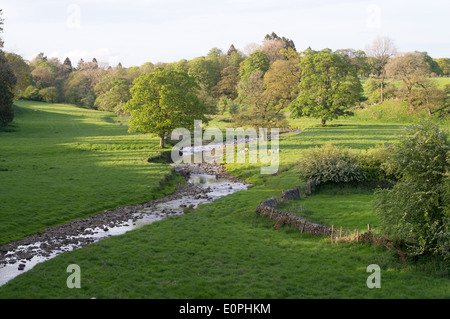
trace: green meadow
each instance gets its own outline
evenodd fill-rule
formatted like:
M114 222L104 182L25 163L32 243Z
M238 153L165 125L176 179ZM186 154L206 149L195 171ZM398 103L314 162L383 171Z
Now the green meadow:
M293 127L302 128L302 133L293 132L282 135L279 173L272 175L260 175L261 164L226 164L230 173L254 183L247 191L241 191L199 207L187 214L174 216L119 236L109 238L75 251L64 253L37 266L0 287L0 298L210 298L278 298L283 299L318 298L450 298L448 271L437 260L429 259L401 264L396 253L381 246L358 243L331 243L328 238L302 234L287 225L274 231L274 222L253 212L260 201L272 196L280 196L281 191L305 183L298 174L296 165L304 150L330 142L360 151L379 145L396 143L406 123L385 120L360 120L356 116L330 122L327 127L318 126L319 120L303 119L290 121ZM0 132L0 176L1 180L0 243L5 243L51 226L120 206L144 202L171 192L180 180L174 176L165 188L159 183L171 172L168 164L147 163L147 158L157 153L158 140L149 135L128 134L126 119L107 113L83 109L72 106L18 101L15 107L17 114L11 130ZM306 212L315 221L347 227L365 227L368 223L376 225L377 220L371 209L373 190L361 189L341 191L331 188L304 199L286 202L284 208L302 214ZM374 263L381 267L381 289L368 289L366 267ZM78 264L81 269L81 289L67 289L67 269L69 264ZM208 125L225 128L228 122L215 118ZM443 122L443 128L448 132L449 125Z
M145 202L170 192L174 189L170 185L163 189L158 182L170 174L170 167L163 164L147 163L148 157L159 153L157 140L147 135L128 134L126 120L111 113L88 110L68 105L18 101L15 106L16 117L12 126L6 131L0 131L0 187L1 191L0 212L0 244L40 231L47 227L64 223L72 220L89 216L104 210L132 204Z

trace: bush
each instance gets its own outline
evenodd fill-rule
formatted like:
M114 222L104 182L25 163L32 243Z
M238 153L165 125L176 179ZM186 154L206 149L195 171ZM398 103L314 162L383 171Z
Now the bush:
M42 97L41 96L38 88L32 85L29 85L25 90L22 95L22 98L29 100L36 101L42 101Z
M51 103L55 103L59 101L59 95L58 90L54 87L46 87L48 88L44 88L39 91L39 94L45 102Z
M449 155L450 145L446 136L437 125L429 121L407 127L407 132L393 148L392 154L383 166L387 173L395 175L399 179L392 189L378 191L375 198L375 213L379 216L383 232L396 241L406 246L409 254L415 256L427 254L445 255L446 260L450 258L449 248L450 243L449 220L450 216L449 201Z
M328 183L355 182L360 182L366 180L366 173L359 163L358 157L349 150L351 149L338 147L331 144L323 145L325 146L312 148L306 151L303 158L299 163L299 170L301 175L307 180L313 181L317 185Z
M371 148L362 152L358 158L358 161L362 168L366 173L366 181L384 181L395 177L389 174L383 169L383 164L387 161L392 152L392 148L382 145Z

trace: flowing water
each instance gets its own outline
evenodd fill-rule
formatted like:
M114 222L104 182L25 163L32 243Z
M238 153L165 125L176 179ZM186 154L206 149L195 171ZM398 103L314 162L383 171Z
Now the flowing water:
M11 244L0 246L0 286L17 276L31 269L37 264L50 259L62 253L82 247L108 237L120 235L168 217L182 214L186 208L194 208L201 204L210 203L217 199L242 190L246 190L249 184L202 173L191 173L187 186L195 186L188 191L180 193L180 196L171 196L158 200L156 204L129 212L124 216L128 219L115 222L97 226L92 228L75 226L70 228L70 232L60 232L46 237L42 235L32 237L28 240L20 240L21 244L11 246ZM39 238L48 238L48 240L40 240ZM77 227L76 232L72 230Z

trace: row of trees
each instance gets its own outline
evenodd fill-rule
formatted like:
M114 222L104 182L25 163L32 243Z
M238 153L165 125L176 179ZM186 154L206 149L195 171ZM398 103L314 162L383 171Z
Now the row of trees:
M398 56L393 42L387 38L378 38L364 50L345 49L334 51L327 49L316 51L309 48L302 52L297 51L293 41L273 33L265 36L261 45L255 45L246 55L231 45L227 53L213 47L206 56L169 63L146 63L142 66L125 68L119 64L115 68L99 62L94 58L90 63L80 60L75 67L67 57L62 63L56 58L48 58L42 53L29 62L15 53L6 53L5 57L16 78L14 89L15 98L53 102L64 102L90 108L123 113L125 104L132 98L131 89L135 80L143 74L148 74L161 69L186 73L198 83L196 93L207 114L218 114L231 115L236 125L250 125L264 127L281 127L287 125L284 113L289 112L294 116L312 116L320 119L323 124L344 114L352 114L347 109L365 99L359 79L369 77L364 87L370 102L382 102L387 98L402 98L407 100L412 110L423 106L428 108L429 114L445 101L446 93L438 88L428 77L447 74L450 59L433 59L425 52L415 52ZM401 90L395 91L394 79L402 80L403 86Z

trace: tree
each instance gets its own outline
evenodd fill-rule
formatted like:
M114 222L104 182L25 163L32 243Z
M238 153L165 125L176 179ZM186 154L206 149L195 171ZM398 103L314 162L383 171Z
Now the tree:
M445 90L439 88L434 80L428 78L424 78L417 81L416 84L417 89L415 91L417 92L415 100L419 105L425 105L429 116L431 116L434 110L445 105L447 97Z
M14 100L14 88L16 84L16 78L3 51L0 49L0 127L8 125L12 121L14 117L14 113L12 107Z
M9 124L13 120L14 116L14 112L12 108L12 105L14 101L14 88L16 84L16 78L8 60L5 55L2 49L3 47L3 42L0 37L0 126L5 126ZM0 33L4 31L2 27L3 23L2 14L2 9L0 9Z
M280 110L286 108L289 104L298 94L298 86L301 78L300 61L300 54L291 48L280 50L280 54L284 56L284 59L279 59L272 63L269 69L264 76L264 85L268 95L269 93L278 105Z
M364 91L365 95L367 98L369 103L379 103L380 101L381 84L378 80L373 78L369 78L364 84ZM384 85L384 100L389 99L395 97L396 92L396 88L392 82L386 82Z
M270 65L270 61L265 53L261 52L263 51L256 50L249 55L248 58L241 62L240 69L240 76L242 81L247 81L252 73L257 70L262 71L263 75L269 69Z
M184 72L169 70L160 69L150 74L142 74L134 80L131 90L131 98L124 107L124 111L130 113L130 132L140 132L153 133L160 137L160 147L164 149L164 138L176 128L180 127L192 129L194 124L194 120L205 120L204 114L205 108L200 102L196 94L199 87L194 78Z
M247 81L241 81L239 89L243 106L238 112L233 115L234 124L237 126L244 126L248 125L261 128L285 127L288 125L287 121L281 111L283 107L277 103L277 97L273 94L274 92L265 89L264 84L263 71L257 70L251 74ZM262 140L266 140L266 136L262 136Z
M411 112L414 108L412 96L412 91L413 87L418 83L416 82L423 80L429 73L429 67L426 62L424 56L420 53L415 52L413 53L406 53L392 58L386 66L386 72L389 77L396 79L402 80L403 84L407 91L408 102Z
M31 85L31 73L29 65L25 61L20 55L13 53L5 53L6 57L17 80L15 88L15 92L16 98L21 96L28 86Z
M296 99L289 104L293 117L309 116L308 117L320 118L322 125L325 125L327 120L335 119L343 115L348 115L353 114L346 109L359 101L362 88L354 69L338 54L325 51L310 53L305 55L300 62L301 78L299 85L299 94Z
M239 68L233 65L230 65L222 70L221 75L221 79L213 89L215 95L218 97L226 96L227 97L234 100L237 96L237 91L236 87L239 82L240 78L239 73Z
M106 72L106 71L101 68L97 68L83 67L83 61L81 69L77 69L76 71L70 73L67 79L64 83L64 94L66 102L74 104L91 108L94 107L95 99L95 94L94 89L97 83L99 83Z
M449 177L449 167L448 154L450 146L447 136L440 130L439 126L429 120L407 127L407 131L400 139L399 143L394 145L392 155L385 164L385 170L390 174L395 174L398 180L392 189L377 191L375 199L375 213L379 216L383 232L389 235L389 238L405 245L411 255L436 254L444 254L446 258L450 258L449 248L450 244L450 234L449 230L450 212L448 193Z
M114 76L107 76L93 88L96 95L95 105L99 110L110 111L114 112L121 113L123 105L131 98L130 94L130 90L131 84L125 79L120 77Z
M347 49L340 49L335 52L341 55L342 55L345 60L355 68L355 72L361 77L368 76L370 72L370 67L368 62L368 58L365 52L361 50Z
M384 95L385 67L391 57L395 55L397 51L394 42L390 38L386 37L377 37L372 44L366 47L366 53L369 58L368 62L373 71L376 78L380 80L380 100L382 104L384 100Z
M221 69L220 66L215 63L212 59L208 59L204 57L199 57L189 61L188 74L196 79L199 84L203 84L208 91L217 84L220 78L220 73Z
M38 66L31 72L31 74L33 78L36 82L39 89L42 88L52 86L57 76L56 70L52 68L52 67L49 63L45 63Z
M417 53L423 54L425 62L428 66L430 76L439 76L443 75L443 71L438 63L430 56L429 56L427 52L423 52L415 51Z
M72 64L69 58L67 57L66 57L63 63L64 66L68 73L72 72L73 69Z
M44 101L50 103L54 103L59 101L59 95L58 90L54 87L47 87L40 90L39 89L39 94Z
M295 51L296 51L295 45L293 41L289 39L284 37L280 37L274 32L273 32L269 35L268 33L265 37L264 40L266 41L277 40L281 40L283 43L283 48L286 49L290 48Z
M286 58L281 53L280 55L280 51L285 48L285 43L280 39L273 39L269 40L265 40L259 48L260 51L264 52L269 59L270 62L272 63L277 60Z
M435 60L438 64L442 71L444 76L449 76L450 74L450 58L437 58L439 59L435 59Z

